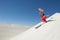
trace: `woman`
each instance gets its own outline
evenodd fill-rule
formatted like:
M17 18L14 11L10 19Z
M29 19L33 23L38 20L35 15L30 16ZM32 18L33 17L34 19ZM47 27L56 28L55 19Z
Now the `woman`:
M42 22L46 22L44 23L48 22L46 20L46 16L43 12L43 14L40 14Z
M47 22L46 17L46 16L43 12L45 11L41 8L37 9L41 12L40 17L41 15L42 24L41 24L34 28L38 28L42 25Z

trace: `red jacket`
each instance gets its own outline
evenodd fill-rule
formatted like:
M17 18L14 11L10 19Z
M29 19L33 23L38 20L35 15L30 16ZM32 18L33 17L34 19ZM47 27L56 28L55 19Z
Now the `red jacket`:
M40 14L42 21L43 22L47 22L46 19L46 15Z

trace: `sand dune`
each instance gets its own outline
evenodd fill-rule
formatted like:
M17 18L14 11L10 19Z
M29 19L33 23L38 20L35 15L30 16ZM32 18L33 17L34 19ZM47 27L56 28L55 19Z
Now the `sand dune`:
M55 13L55 14L48 18L47 20L49 20L49 21L41 26L37 29L34 28L42 23L40 23L38 24L26 31L22 33L17 35L17 36L11 38L10 40L60 40L60 13Z

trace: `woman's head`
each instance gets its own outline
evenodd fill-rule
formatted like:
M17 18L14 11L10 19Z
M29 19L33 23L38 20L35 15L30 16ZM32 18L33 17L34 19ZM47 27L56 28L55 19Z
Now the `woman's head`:
M44 16L46 14L43 13L42 15Z

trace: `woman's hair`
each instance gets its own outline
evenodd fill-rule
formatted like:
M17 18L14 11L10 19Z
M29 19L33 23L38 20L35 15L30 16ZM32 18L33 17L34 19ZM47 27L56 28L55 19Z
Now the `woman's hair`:
M46 14L43 13L42 15L44 16Z

